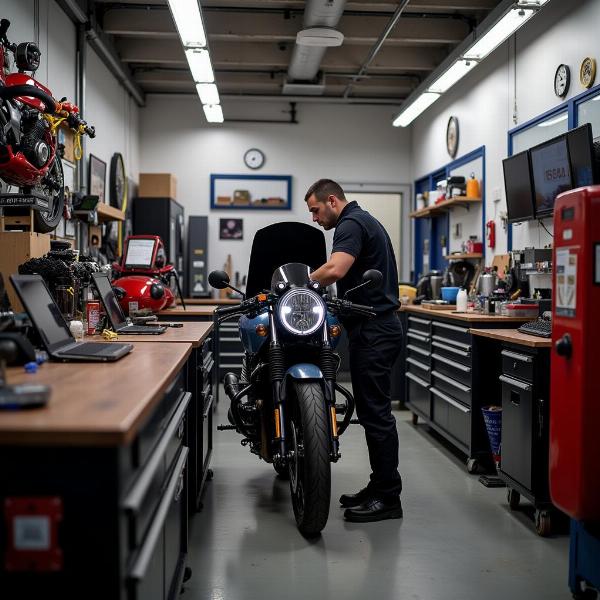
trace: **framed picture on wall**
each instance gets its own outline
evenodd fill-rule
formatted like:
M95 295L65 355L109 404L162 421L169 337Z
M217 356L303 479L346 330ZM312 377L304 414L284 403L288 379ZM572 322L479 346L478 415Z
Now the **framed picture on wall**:
M272 175L235 175L211 174L210 187L211 209L287 210L291 210L291 176L287 175L276 176Z
M219 240L243 240L243 219L233 219L223 218L219 220Z
M90 154L89 159L88 190L90 195L95 195L99 196L99 202L105 202L106 200L105 192L106 172L106 163L97 157Z

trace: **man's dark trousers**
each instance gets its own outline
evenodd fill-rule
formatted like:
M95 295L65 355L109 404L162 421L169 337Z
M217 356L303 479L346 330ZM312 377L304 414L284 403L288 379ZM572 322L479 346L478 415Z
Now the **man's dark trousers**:
M353 391L356 403L356 410L359 421L364 428L372 472L369 487L374 495L382 499L396 499L402 490L402 482L398 470L398 437L395 419L391 411L391 370L401 350L402 338L402 328L396 313L392 312L348 326L350 365Z

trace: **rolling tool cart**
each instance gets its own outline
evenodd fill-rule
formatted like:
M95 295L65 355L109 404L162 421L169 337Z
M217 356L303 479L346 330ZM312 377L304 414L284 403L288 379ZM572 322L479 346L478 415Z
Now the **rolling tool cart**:
M598 429L600 425L600 382L597 371L597 344L600 337L600 321L594 313L600 305L600 185L573 190L560 195L556 202L554 216L554 230L553 343L551 371L550 458L550 486L553 502L572 517L570 556L569 583L574 598L595 598L600 587L600 464L597 451Z

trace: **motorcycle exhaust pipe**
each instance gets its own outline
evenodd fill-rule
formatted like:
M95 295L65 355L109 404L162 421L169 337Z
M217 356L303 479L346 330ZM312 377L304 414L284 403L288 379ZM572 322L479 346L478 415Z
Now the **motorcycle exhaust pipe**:
M239 378L233 372L229 372L225 374L223 381L224 386L224 390L229 399L232 401L238 392L239 390Z

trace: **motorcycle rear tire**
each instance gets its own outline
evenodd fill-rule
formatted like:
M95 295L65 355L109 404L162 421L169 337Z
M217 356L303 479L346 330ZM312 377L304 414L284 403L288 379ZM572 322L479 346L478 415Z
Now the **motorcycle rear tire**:
M294 513L298 529L305 537L317 536L326 525L329 516L331 488L330 437L329 418L323 391L320 385L314 382L295 382L294 387L297 403L292 410L291 421L293 439L297 440L295 451L302 444L302 456L297 455L290 460L290 488Z

